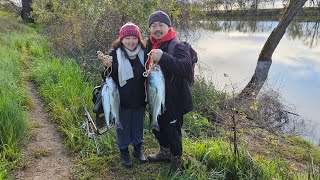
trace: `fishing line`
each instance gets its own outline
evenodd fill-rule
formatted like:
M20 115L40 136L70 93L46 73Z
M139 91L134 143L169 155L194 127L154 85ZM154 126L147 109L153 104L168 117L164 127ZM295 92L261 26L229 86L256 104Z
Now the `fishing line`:
M145 70L146 70L143 74L144 77L148 77L149 75L151 70L149 69L152 69L154 65L153 61L151 61L150 60L150 57L151 53L150 51L147 55L148 57L146 62L145 63ZM149 67L147 67L149 60L150 62Z

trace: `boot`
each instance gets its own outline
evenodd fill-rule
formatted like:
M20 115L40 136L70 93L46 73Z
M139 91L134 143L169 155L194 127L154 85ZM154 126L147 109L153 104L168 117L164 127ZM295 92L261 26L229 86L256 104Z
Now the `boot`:
M171 159L170 148L165 148L162 146L160 146L160 151L156 154L152 154L148 156L148 160L151 162L170 162Z
M138 159L141 163L145 163L146 161L146 159L141 148L142 147L142 143L140 143L134 146L133 156Z
M122 161L122 165L123 165L128 168L131 168L133 164L131 159L130 158L129 152L128 148L124 149L120 149L121 157Z
M172 156L171 160L171 164L170 166L171 172L173 172L174 173L179 171L181 173L184 169L183 164L181 158L181 156Z

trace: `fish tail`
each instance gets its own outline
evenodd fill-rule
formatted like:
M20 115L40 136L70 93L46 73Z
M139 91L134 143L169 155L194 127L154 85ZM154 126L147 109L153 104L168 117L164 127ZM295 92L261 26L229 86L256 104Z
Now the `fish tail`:
M119 129L119 127L122 131L123 129L123 127L120 121L118 120L116 120L115 125L115 130Z
M111 113L111 112L107 114L109 114L107 118L106 119L106 124L109 130L111 128L110 121L111 116L112 117Z
M159 113L154 113L152 116L152 120L150 126L151 131L153 129L157 129L155 130L160 131L159 125L157 119L157 114Z
M150 126L152 127L150 127L152 131L154 129L160 132L159 123L158 125L157 121L152 121L151 125Z

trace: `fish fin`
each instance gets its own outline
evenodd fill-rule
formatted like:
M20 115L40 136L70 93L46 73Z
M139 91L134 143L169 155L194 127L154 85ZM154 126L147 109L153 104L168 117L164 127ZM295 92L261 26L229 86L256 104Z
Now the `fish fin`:
M106 124L107 127L110 128L109 122L110 116L110 107L108 102L108 98L110 97L107 97L106 95L102 97L103 107L104 113Z
M166 109L164 105L162 105L161 108L160 114L163 114Z

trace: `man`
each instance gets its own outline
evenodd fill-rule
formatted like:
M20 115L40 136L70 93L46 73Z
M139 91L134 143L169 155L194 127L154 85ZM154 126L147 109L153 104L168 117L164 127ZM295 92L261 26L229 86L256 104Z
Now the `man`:
M188 78L192 75L192 66L190 60L190 55L187 47L182 43L178 43L174 48L173 54L169 54L168 47L171 41L175 40L176 34L174 30L171 26L171 21L168 15L162 11L157 11L150 15L149 20L150 37L147 43L147 52L150 52L150 60L160 65L165 78L165 112L158 117L158 121L161 131L153 130L153 132L160 145L160 151L156 154L152 154L147 157L150 162L160 162L164 161L171 162L171 170L175 171L179 170L183 170L182 163L181 164L182 148L181 129L183 122L183 115L189 112L193 109L193 102L188 82Z

